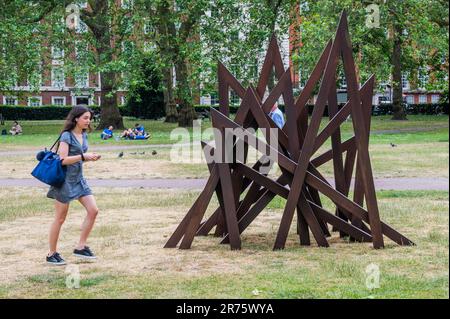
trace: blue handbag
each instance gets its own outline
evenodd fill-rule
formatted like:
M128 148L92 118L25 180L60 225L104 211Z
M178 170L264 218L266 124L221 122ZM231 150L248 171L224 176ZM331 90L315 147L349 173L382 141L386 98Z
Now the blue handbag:
M57 153L59 148L59 143L56 152L52 152L52 150L56 144L60 141L61 135L60 136L50 149L50 150L45 149L45 150L38 153L36 157L39 162L32 172L31 175L42 182L51 186L60 187L64 183L66 176L66 167L62 166L62 161Z

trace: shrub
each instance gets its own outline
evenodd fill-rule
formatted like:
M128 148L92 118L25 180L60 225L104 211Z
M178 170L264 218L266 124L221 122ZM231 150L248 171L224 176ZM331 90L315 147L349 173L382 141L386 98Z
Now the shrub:
M0 105L0 112L5 120L61 120L65 119L72 108L71 106L50 106L52 105L35 107L27 106L12 106ZM127 110L123 107L119 107L120 113L124 116L128 116ZM100 113L100 106L90 106L89 108L93 110L96 113Z

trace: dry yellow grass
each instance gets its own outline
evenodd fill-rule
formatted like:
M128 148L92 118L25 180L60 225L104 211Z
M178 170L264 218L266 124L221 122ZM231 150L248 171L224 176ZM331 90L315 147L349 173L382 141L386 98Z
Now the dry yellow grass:
M102 158L99 162L85 164L85 177L96 179L135 179L158 178L205 178L209 176L208 170L205 162L201 163L179 163L171 161L170 154L170 148L157 149L157 155L152 155L152 148L136 150L124 150L124 158L118 158L119 151L101 152ZM428 143L426 144L403 144L393 148L388 144L375 144L370 146L374 175L378 178L413 177L449 177L449 143ZM31 178L30 173L37 163L32 155L17 155L13 156L4 156L0 161L0 178ZM319 169L328 177L334 176L331 163L327 163ZM250 162L255 162L258 158L256 150L250 149L249 156ZM280 174L276 164L272 174Z
M365 268L371 263L377 263L382 271L382 289L377 297L395 296L404 297L448 297L448 194L441 192L417 193L380 193L380 208L384 220L419 244L414 247L400 247L387 240L385 250L374 250L370 244L349 243L333 235L330 248L300 247L293 227L285 251L275 252L271 251L282 212L282 203L277 201L259 217L243 235L243 251L230 251L228 245L219 245L217 237L197 237L190 251L162 248L165 243L198 194L194 192L161 191L118 189L94 189L100 209L100 214L90 240L90 245L100 258L93 263L82 263L70 255L79 235L79 228L85 212L77 202L73 204L61 234L59 250L69 263L79 266L82 282L82 289L72 290L65 287L66 269L47 266L43 260L47 251L47 233L53 214L50 200L44 200L45 190L40 189L30 192L25 188L0 189L0 200L12 199L0 210L0 214L12 209L17 210L17 214L10 214L9 218L0 222L0 297L99 297L126 298L157 297L178 298L253 297L250 292L255 288L262 290L261 297L360 297L373 294L365 288ZM22 215L20 211L24 205L28 205L28 214ZM210 206L208 214L215 208ZM218 205L215 199L212 206Z

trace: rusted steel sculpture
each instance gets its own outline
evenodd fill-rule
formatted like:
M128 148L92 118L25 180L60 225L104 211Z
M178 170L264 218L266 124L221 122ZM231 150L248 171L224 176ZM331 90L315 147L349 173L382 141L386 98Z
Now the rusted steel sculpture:
M218 64L220 110L211 109L213 127L223 133L216 136L216 147L226 134L234 134L231 149L224 149L218 158L223 159L208 164L210 176L204 189L166 244L165 248L174 248L179 244L179 249L189 249L195 236L206 236L215 227L215 236L223 238L221 243L229 243L232 250L241 248L241 234L262 211L276 195L287 199L273 249L283 249L296 211L297 215L297 231L301 245L310 245L310 231L319 246L328 247L327 237L331 236L328 224L343 237L348 236L352 241L372 242L374 248L384 248L384 235L400 245L414 245L413 242L380 220L368 148L374 80L373 76L360 88L356 74L348 28L346 13L343 12L334 39L329 41L303 90L295 101L290 70L285 71L276 38L271 40L257 87L244 88L224 66ZM267 132L278 132L278 145L269 145L259 139L245 139L245 161L236 161L235 150L239 137L232 129L244 130L262 128ZM337 99L336 76L339 60L342 60L348 91L348 102L339 110ZM280 130L268 115L273 105L282 96L285 104L286 125ZM276 152L276 160L282 173L275 181L258 170L267 162L269 151ZM251 167L246 164L248 146L257 148L256 144L264 146L266 151L258 162ZM242 98L242 102L233 121L229 117L229 88ZM340 126L351 115L355 135L342 143ZM331 185L321 174L317 168L329 161L333 163L335 186ZM306 104L320 80L320 87L310 121ZM202 222L207 208L215 192L220 205L210 217ZM329 198L336 206L336 212L330 213L323 208L319 193ZM266 98L265 93L272 69L279 80ZM331 150L315 156L319 148L331 137ZM320 125L326 105L328 105L329 121L319 133ZM217 152L217 148L202 142L203 152L210 155ZM354 179L354 199L349 199L349 191ZM233 154L231 162L224 160L228 154ZM267 142L271 133L265 133ZM365 199L367 209L363 204Z

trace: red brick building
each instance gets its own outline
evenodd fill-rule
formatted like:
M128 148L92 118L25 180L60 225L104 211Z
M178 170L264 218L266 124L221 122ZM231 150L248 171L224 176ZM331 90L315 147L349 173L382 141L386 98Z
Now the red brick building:
M41 84L38 92L34 92L26 80L18 84L10 90L8 94L0 92L0 105L35 106L49 105L62 106L86 105L88 106L101 105L101 86L100 75L97 73L87 73L82 75L75 79L64 74L64 58L66 54L69 59L76 59L77 52L66 52L62 49L58 48L50 43L44 44L48 49L47 53L42 56L42 65ZM119 91L117 94L117 101L118 105L124 105L126 91ZM87 32L87 27L82 22L76 30L77 33ZM116 0L117 5L124 7L128 6L130 0ZM83 7L87 7L86 3Z

